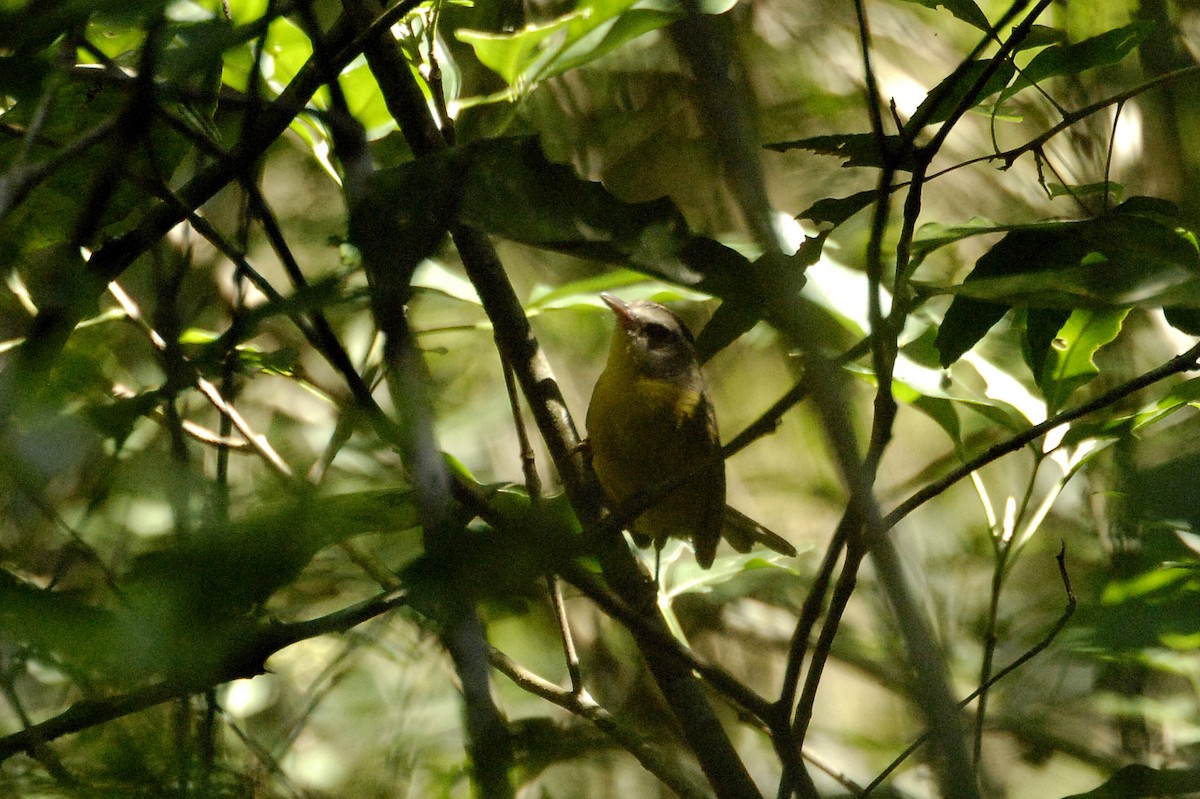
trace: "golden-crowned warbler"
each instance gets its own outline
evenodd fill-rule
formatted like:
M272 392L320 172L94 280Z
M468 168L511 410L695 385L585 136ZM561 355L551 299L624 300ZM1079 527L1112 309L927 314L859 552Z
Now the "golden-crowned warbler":
M790 543L725 505L725 472L714 409L708 397L690 331L678 317L661 304L645 301L626 302L604 293L600 296L616 315L617 323L605 368L595 385L586 419L593 467L611 509L617 513L629 499L688 474L684 482L664 495L635 519L630 530L640 547L653 543L660 552L669 536L691 540L700 567L710 568L722 535L739 552L747 552L756 541L790 557L797 553Z

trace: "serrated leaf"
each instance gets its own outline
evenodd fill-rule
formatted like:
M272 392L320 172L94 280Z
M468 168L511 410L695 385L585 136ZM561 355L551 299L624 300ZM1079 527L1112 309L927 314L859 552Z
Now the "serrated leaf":
M807 150L819 154L843 158L843 167L883 167L886 158L899 151L903 143L903 137L896 135L884 136L881 150L880 143L875 135L870 133L857 133L853 134L830 134L789 141L765 144L764 148L777 152L784 152L795 149ZM913 162L910 154L895 165L898 170L910 172L913 168Z

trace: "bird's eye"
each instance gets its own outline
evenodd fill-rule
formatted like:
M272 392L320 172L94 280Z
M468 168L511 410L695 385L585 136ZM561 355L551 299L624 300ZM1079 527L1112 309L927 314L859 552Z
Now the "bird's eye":
M675 338L671 330L664 325L657 323L648 323L644 328L648 346L652 349L659 349L671 345Z

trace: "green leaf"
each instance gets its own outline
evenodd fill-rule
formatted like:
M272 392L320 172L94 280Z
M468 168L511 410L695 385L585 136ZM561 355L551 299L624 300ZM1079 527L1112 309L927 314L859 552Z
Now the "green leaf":
M1009 308L1005 305L980 301L969 297L956 297L947 312L939 329L936 342L940 355L940 362L943 367L948 367L973 347L994 326L1001 320Z
M551 308L565 308L584 306L600 308L605 306L598 296L601 292L610 291L638 284L652 285L643 274L631 270L613 269L597 275L559 285L552 288L540 286L534 291L525 306L527 311ZM656 291L663 287L657 284Z
M467 168L459 152L422 158L393 169L378 170L371 175L361 196L350 205L349 239L358 248L367 271L373 281L373 298L375 302L404 304L409 292L409 284L418 265L439 248L456 216L463 189L462 175Z
M771 286L780 293L798 292L803 280L802 270L791 260L750 262L745 256L715 240L692 234L680 210L667 199L631 204L614 197L602 184L582 179L568 166L549 162L533 137L488 140L466 148L467 170L463 180L462 220L505 238L590 259L624 265L669 282L724 298L748 297L759 305L758 286ZM753 273L757 281L746 279Z
M1124 185L1111 181L1102 181L1093 183L1068 185L1052 182L1046 184L1052 198L1061 196L1080 197L1109 194L1119 199L1124 190Z
M959 19L983 31L990 32L991 28L986 16L973 0L907 0L911 2L932 9L944 7Z
M112 643L117 627L115 618L111 613L88 605L81 598L64 592L42 589L24 582L5 570L0 570L0 638L8 645L19 643L29 647L36 659L59 665L69 674L86 677L108 673L115 669L124 653L114 650Z
M977 60L954 72L931 90L913 115L913 119L920 119L926 124L934 124L947 120L951 114L971 93L976 84L992 66L991 60ZM987 98L1005 88L1014 76L1016 70L1011 63L1005 62L997 67L984 84L969 97L968 109L978 106Z
M1155 22L1148 20L1138 20L1126 26L1106 32L1077 43L1054 45L1040 52L1021 72L1011 86L1001 93L1000 103L1023 89L1053 77L1078 74L1097 67L1115 64L1121 61L1156 29Z
M1066 41L1066 33L1060 29L1044 25L1033 25L1028 34L1019 44L1017 50L1020 51L1060 44Z
M1034 376L1042 374L1056 337L1071 315L1071 311L1067 309L1059 309L1025 308L1020 314L1024 323L1023 327L1024 335L1022 339L1023 353L1027 365Z
M1138 797L1161 797L1191 795L1200 792L1200 768L1155 769L1141 764L1131 764L1117 770L1110 778L1093 790L1070 796L1064 799L1134 799Z
M454 36L473 48L479 61L502 77L516 95L522 94L533 84L591 62L649 31L660 28L680 18L682 12L664 8L630 8L635 0L595 0L583 3L573 11L548 22L532 24L512 33L496 33L487 31L457 30Z
M668 199L632 204L614 197L602 184L582 179L568 166L549 162L532 136L482 140L376 173L363 200L351 212L351 235L365 255L392 265L389 279L398 280L431 253L454 218L498 236L528 245L628 267L671 283L728 300L739 299L749 308L763 308L762 294L769 292L773 299L798 293L803 284L806 249L793 258L761 258L753 263L735 250L709 238L692 234L680 210Z
M1164 315L1167 322L1173 327L1189 335L1200 335L1200 309L1185 307L1164 307Z
M797 219L807 219L817 224L829 223L835 227L841 224L862 210L870 206L878 198L878 191L873 189L855 193L843 198L825 198L817 201L804 211L797 215Z
M1194 236L1182 228L1172 205L1135 197L1103 216L1085 221L1042 223L1011 228L1004 238L976 262L975 268L960 285L936 290L957 295L948 310L938 340L943 366L953 362L978 341L1011 307L1062 308L1146 307L1173 306L1200 307L1200 254ZM925 252L951 236L936 236L936 231L926 238ZM969 231L965 235L986 231L982 228Z
M1072 393L1098 375L1100 371L1094 360L1095 353L1102 347L1114 340L1119 333L1128 308L1098 310L1078 309L1072 313L1055 338L1040 374L1035 373L1047 404L1048 413L1052 414L1063 407Z

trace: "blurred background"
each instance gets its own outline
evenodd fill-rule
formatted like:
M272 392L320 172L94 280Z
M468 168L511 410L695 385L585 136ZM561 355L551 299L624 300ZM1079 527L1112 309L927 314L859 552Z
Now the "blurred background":
M345 382L272 299L207 236L181 224L147 250L85 316L36 392L4 430L0 553L6 570L0 660L3 734L203 660L211 618L232 608L285 622L314 618L379 592L352 555L357 550L396 572L420 561L421 535L402 501L408 480L399 456L357 417ZM988 796L1066 796L1088 790L1131 761L1162 768L1195 762L1200 733L1194 466L1200 448L1190 383L1179 381L1139 393L977 472L914 511L893 532L908 577L941 642L957 695L973 691L991 637L995 671L1042 641L1068 606L1055 555L1062 549L1079 607L1055 642L991 691L982 737L982 778ZM458 797L471 795L457 675L425 618L402 608L339 635L306 639L271 656L267 671L55 741L53 754L4 760L0 786L20 796ZM629 203L670 198L694 232L757 257L686 67L651 4L421 3L393 28L463 142L533 134L546 155ZM103 3L94 14L62 3L6 46L2 156L9 185L22 185L24 165L52 161L56 169L0 215L0 251L10 278L0 301L4 355L11 360L36 310L58 301L71 277L61 258L114 149L62 149L126 107L126 85L111 74L142 67L149 19L174 32L159 63L171 111L187 118L187 75L225 90L199 128L230 148L254 103L277 95L313 51L305 26L332 22L338 5L247 2ZM1089 218L1130 197L1149 195L1176 203L1182 228L1200 230L1200 81L1176 79L1103 107L1010 163L1001 154L1043 134L1069 113L1195 63L1200 31L1197 2L1051 2L1018 65L1046 49L1102 39L1094 67L981 103L956 124L930 171L919 221L948 227ZM1024 360L1020 309L949 369L941 368L933 340L954 286L1003 234L994 232L928 251L914 277L924 295L901 336L900 413L879 475L878 498L884 513L974 454L1166 361L1193 341L1152 307L1133 308L1095 357L1095 372L1056 407ZM847 500L817 415L802 403L783 416L780 427L728 460L729 503L794 543L798 559L722 550L712 571L700 572L682 543L664 549L661 588L686 643L766 697L777 697L797 613ZM300 115L258 162L260 193L311 289L301 292L236 182L197 209L265 281L324 314L359 373L391 412L365 279L346 243L347 210L326 116ZM761 144L870 131L854 4L744 0L710 8L734 43ZM446 242L416 269L410 313L430 374L439 446L479 483L523 485L521 449L491 326L451 246ZM898 631L868 564L861 576L819 691L808 745L826 795L854 795L922 732ZM598 292L665 302L698 332L720 303L699 291L609 264L500 239L496 247L580 428L614 326ZM874 189L878 172L805 147L760 152L768 195L789 241L829 234L803 294L830 322L812 349L834 356L866 334L868 211L823 226L813 204ZM522 796L587 797L671 795L609 736L496 674L493 689L514 730ZM874 76L895 120L904 122L983 37L948 4L868 2ZM680 754L680 768L700 779L628 633L570 587L565 598L588 692L640 735ZM804 374L804 357L770 326L759 323L704 367L726 442L762 414ZM537 675L567 686L560 639L543 583L479 605L491 644ZM345 71L341 86L380 166L412 159L360 58ZM626 28L564 47L550 35L523 45L528 71L504 75L487 55L533 25L558 32L589 14L629 20ZM204 148L165 132L152 159L133 153L123 168L178 184L204 168ZM780 766L766 734L713 694L755 781L773 793ZM134 226L155 193L131 179L111 197L90 244ZM875 385L867 359L850 366L850 416L866 440ZM212 381L280 460L275 464L197 388L197 376ZM935 794L919 753L882 788L909 797ZM236 43L211 34L274 16L264 35ZM545 493L562 489L537 434L532 445ZM6 5L7 20L33 25L35 4ZM898 211L885 230L885 255L900 235ZM989 20L1003 17L1007 3L979 2ZM325 89L312 105L332 108ZM222 336L241 323L251 335Z

